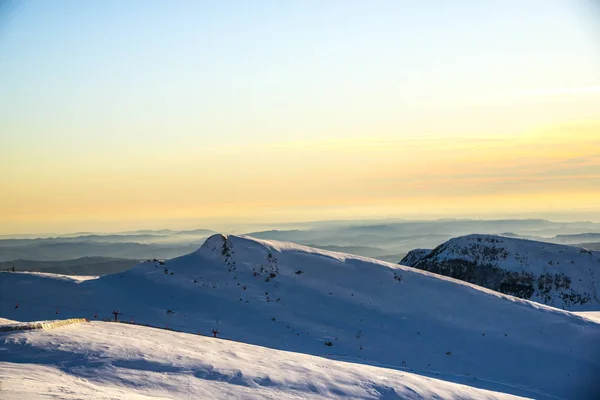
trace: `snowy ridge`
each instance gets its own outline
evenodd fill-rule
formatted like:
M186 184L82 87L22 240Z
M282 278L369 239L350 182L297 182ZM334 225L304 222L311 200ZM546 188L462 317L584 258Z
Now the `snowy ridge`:
M188 255L170 260L144 262L126 272L80 282L69 281L45 275L13 273L0 274L0 316L16 320L32 321L51 318L59 308L61 317L84 317L90 319L113 319L116 310L119 319L208 335L214 329L219 337L272 348L412 371L484 389L527 397L586 399L597 393L592 377L600 371L600 324L566 311L506 295L450 278L391 263L280 242L258 240L248 237L214 235L200 249Z
M600 323L600 312L589 311L587 312L576 312L576 314L588 319L589 319L598 323Z
M470 235L452 239L432 250L419 249L409 253L400 263L424 270L452 277L523 298L569 310L596 310L600 308L600 290L598 278L600 274L600 253L577 247L520 239L489 235Z
M243 245L250 246L260 245L269 250L277 252L291 251L311 255L315 255L328 258L342 262L351 259L363 261L396 267L395 264L371 258L339 252L315 248L299 244L274 240L268 240L260 239L245 235L225 235L220 234L209 237L197 252L201 254L208 251L215 255L222 254L223 243L231 238L235 242L237 246Z
M517 397L501 393L472 388L468 386L408 372L324 359L317 357L216 339L122 324L93 322L56 331L5 334L0 336L0 342L4 350L0 368L4 398L30 399L53 394L63 399L80 398L143 398L228 399L237 398L260 399L324 398L369 399L422 399L427 398L512 399ZM36 363L41 353L46 365Z

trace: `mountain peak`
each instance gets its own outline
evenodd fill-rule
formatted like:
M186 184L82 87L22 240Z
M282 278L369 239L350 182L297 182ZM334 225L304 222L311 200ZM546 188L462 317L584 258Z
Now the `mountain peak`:
M226 241L227 241L228 237L227 235L218 233L219 234L214 234L207 238L200 248L199 249L199 250L205 248L211 248L217 245L221 245Z

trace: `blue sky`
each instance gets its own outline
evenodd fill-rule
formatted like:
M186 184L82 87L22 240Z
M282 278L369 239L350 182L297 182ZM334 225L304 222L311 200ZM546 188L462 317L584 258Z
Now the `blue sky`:
M598 84L600 51L598 31L587 3L576 1L529 0L492 2L400 1L223 1L126 1L23 1L15 4L2 35L0 74L4 77L2 107L5 111L64 115L72 112L122 122L151 112L157 123L169 125L201 118L224 124L251 123L253 119L269 117L275 126L308 113L332 114L332 120L356 108L365 114L365 103L378 110L392 104L410 107L444 98L484 94L491 92L561 87L576 87Z

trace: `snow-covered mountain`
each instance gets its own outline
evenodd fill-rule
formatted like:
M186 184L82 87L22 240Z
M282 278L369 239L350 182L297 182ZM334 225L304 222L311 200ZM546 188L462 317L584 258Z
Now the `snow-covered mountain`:
M432 250L418 249L412 251L400 261L400 264L466 281L507 294L568 310L600 310L600 252L577 247L498 236L476 234L451 239Z
M313 356L277 350L235 342L139 326L101 322L92 322L52 330L19 332L0 334L2 353L0 364L1 398L25 400L54 397L65 399L152 399L160 398L195 399L332 399L336 398L359 399L427 399L433 398L496 399L512 399L516 396L484 390L404 371L325 359Z
M356 256L319 250L283 242L265 241L247 237L214 235L199 250L185 256L166 261L147 261L125 272L93 279L34 273L0 273L0 316L19 321L45 320L60 317L112 318L115 310L119 319L209 335L214 328L220 337L271 348L321 356L339 360L404 370L480 388L534 398L593 398L598 392L594 380L600 370L600 324L575 314L502 294L464 282L399 265Z
M565 244L576 244L580 243L589 242L600 241L600 233L582 233L580 234L568 234L556 235L553 239L554 242Z

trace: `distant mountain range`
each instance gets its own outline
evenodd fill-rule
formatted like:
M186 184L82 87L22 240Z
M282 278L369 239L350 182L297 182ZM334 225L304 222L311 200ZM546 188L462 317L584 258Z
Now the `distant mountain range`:
M600 252L572 246L490 235L470 235L451 239L431 250L419 249L410 252L401 260L400 264L462 280L503 293L568 310L594 310L600 306Z
M600 242L595 242L597 243L582 243L577 245L580 247L582 247L587 249L592 250L600 251Z
M582 233L578 234L564 234L556 235L552 240L558 243L569 244L575 244L589 242L600 242L600 233Z
M0 240L0 261L11 261L21 259L37 261L60 261L71 260L86 257L103 257L127 259L170 258L188 253L196 248L209 236L215 232L205 229L176 231L168 230L149 231L148 230L110 234L92 233L87 232L43 238L8 238Z
M140 260L150 258L170 258L185 254L197 248L198 244L144 244L127 242L123 243L118 243L96 242L92 241L84 242L47 242L41 241L29 244L10 247L6 246L0 247L0 261L9 261L23 259L42 261L58 261L67 260L84 257L103 257L136 259Z
M417 248L432 248L454 237L477 232L567 244L586 243L585 247L596 249L600 241L595 239L600 235L600 224L588 222L554 222L538 219L477 220L459 219L444 219L428 221L382 220L372 221L327 221L299 224L295 226L284 225L287 229L275 229L249 232L249 236L269 240L280 240L379 259L396 263L411 250ZM104 233L82 232L39 238L23 235L0 238L0 261L11 261L19 259L46 261L70 260L88 256L130 259L171 258L188 253L199 246L214 231L207 229L173 230L168 229Z
M19 271L40 272L70 275L87 275L91 276L111 274L124 271L131 268L137 264L140 260L113 258L107 257L83 257L79 259L55 261L44 261L17 259L19 260L0 262L0 271L11 270Z
M412 249L419 248L432 248L454 237L477 232L553 242L557 240L567 240L571 243L577 243L600 234L600 224L589 222L555 222L539 219L476 220L462 219L444 219L429 221L339 221L327 223L315 223L302 229L274 230L251 232L246 235L267 240L282 240L332 250L339 251L396 262Z

